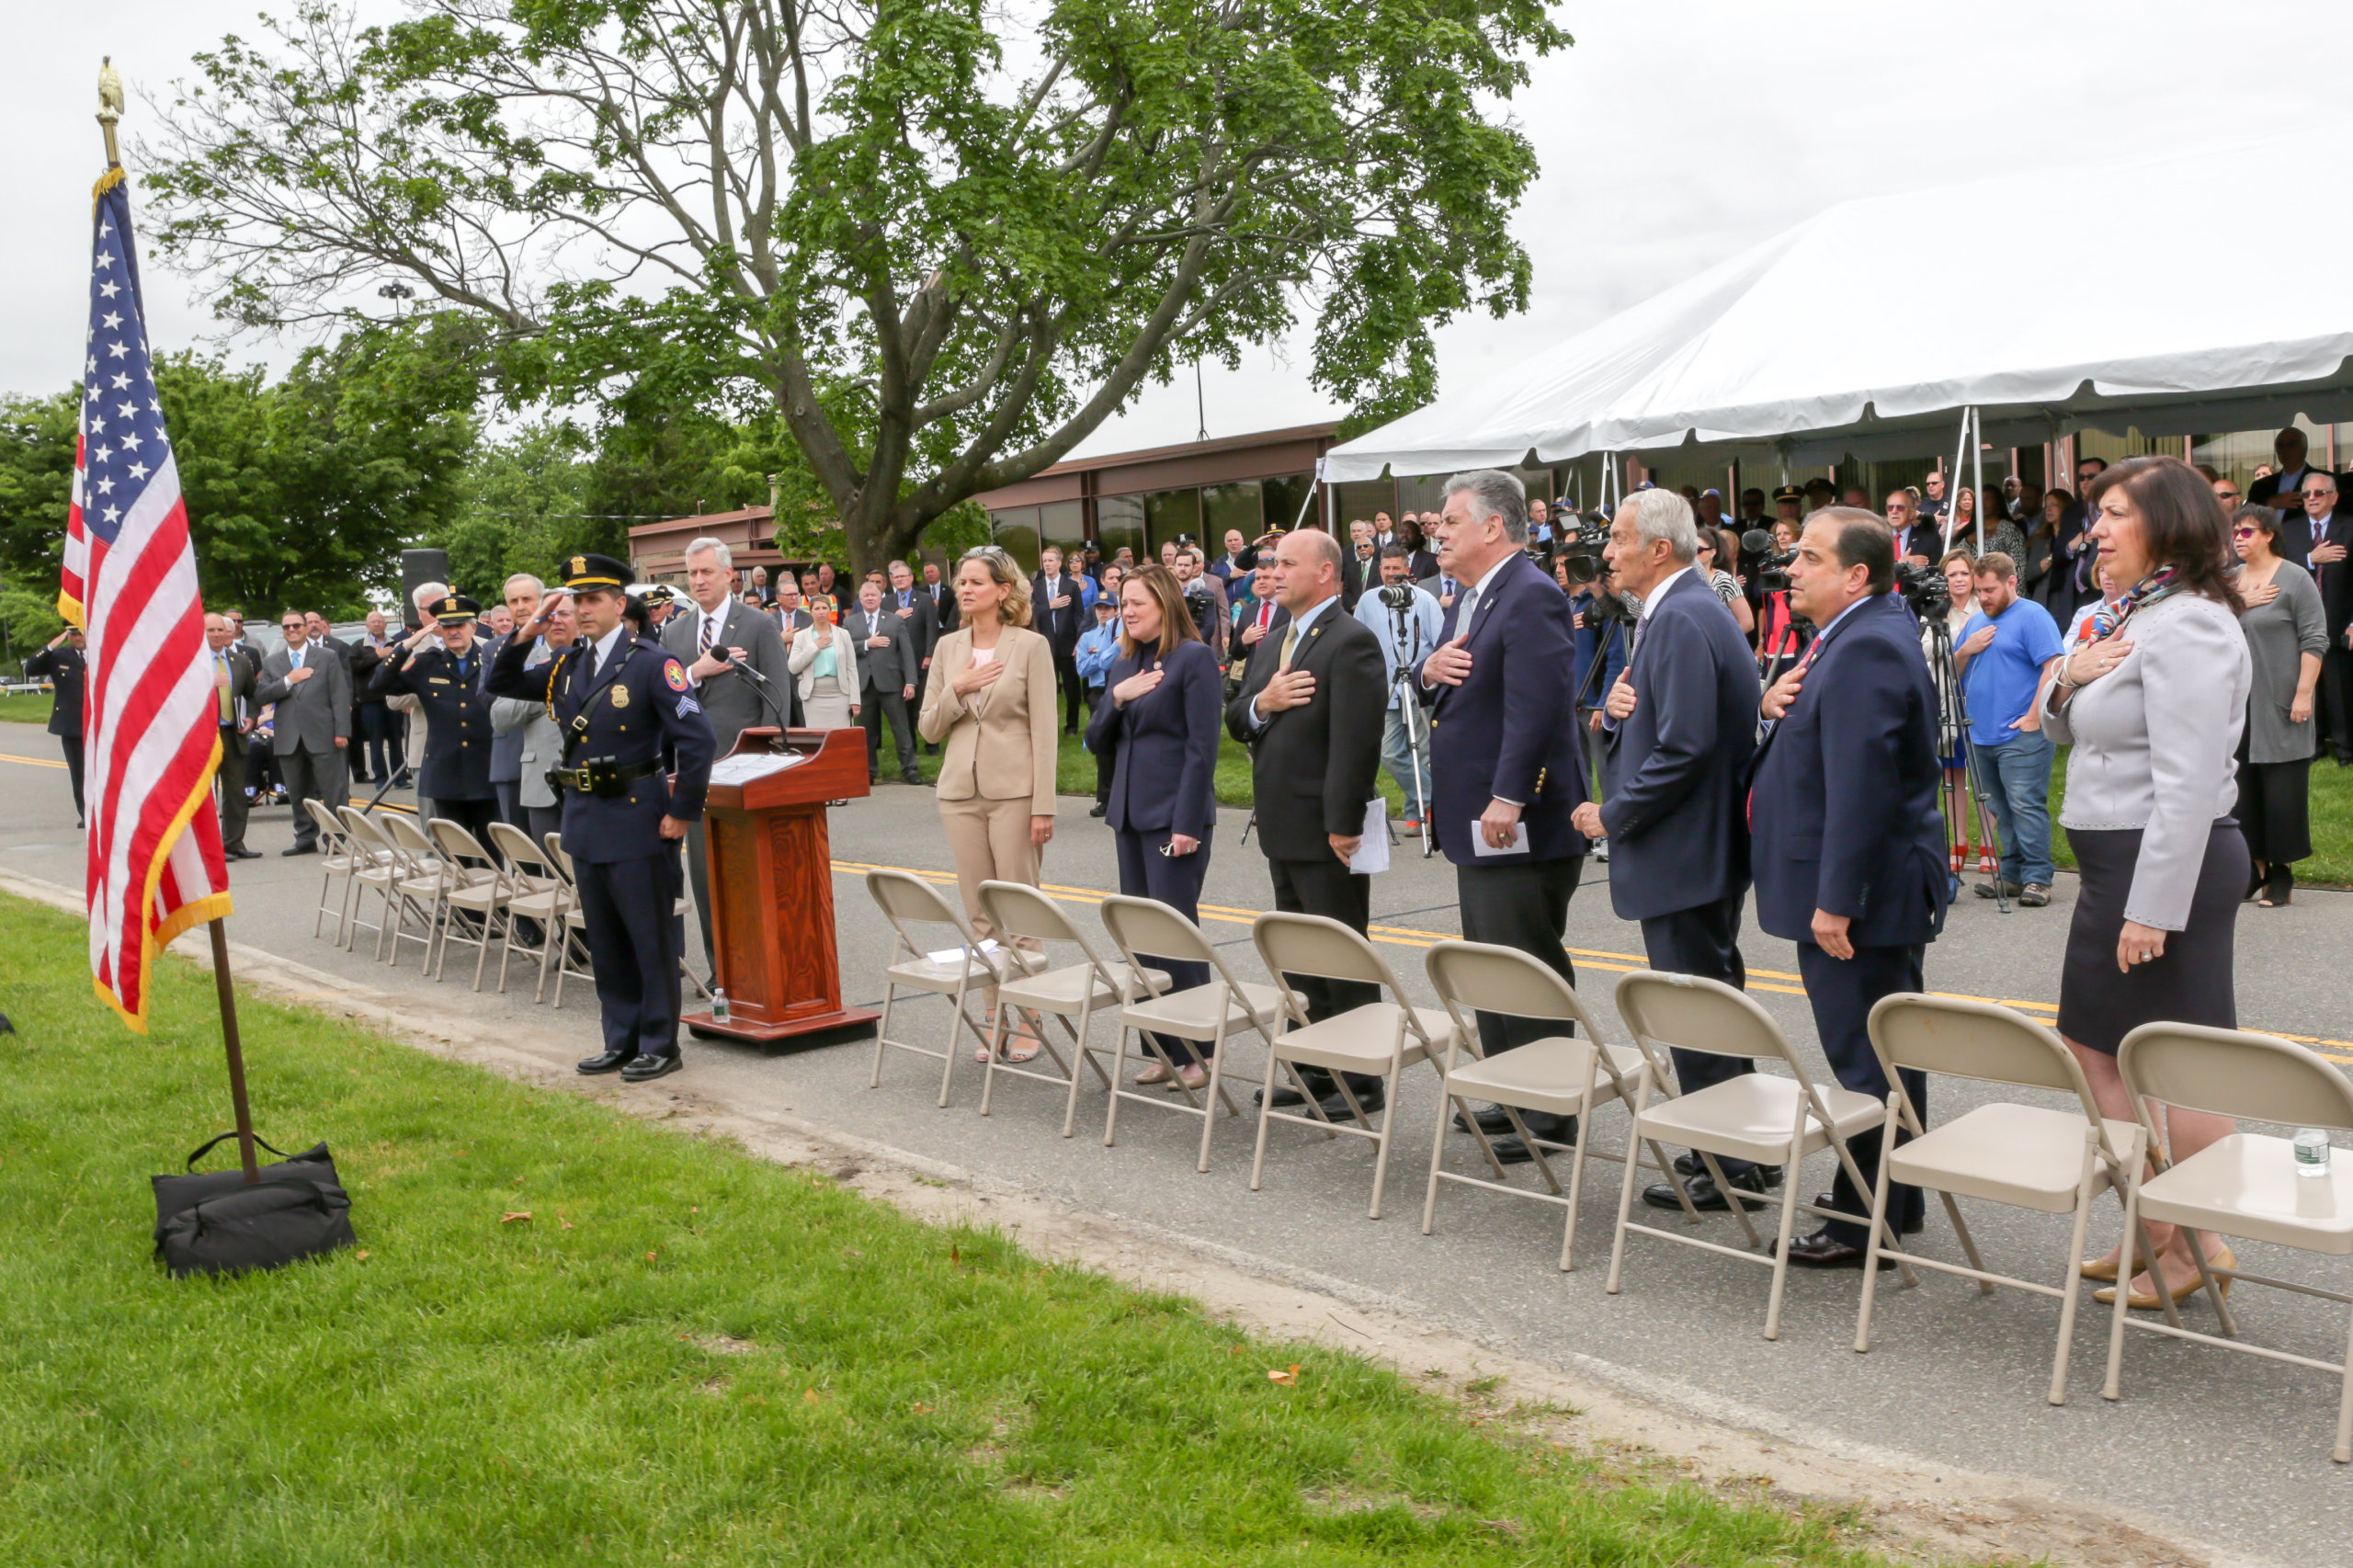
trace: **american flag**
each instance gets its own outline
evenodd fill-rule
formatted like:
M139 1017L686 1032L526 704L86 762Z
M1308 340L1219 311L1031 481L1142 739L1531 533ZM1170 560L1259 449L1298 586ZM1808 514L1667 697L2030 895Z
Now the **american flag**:
M215 692L186 507L153 380L123 173L112 168L96 189L94 265L77 456L59 608L86 632L86 885L91 963L96 988L134 1030L145 1033L152 958L184 929L230 913L225 861L210 790L220 755Z

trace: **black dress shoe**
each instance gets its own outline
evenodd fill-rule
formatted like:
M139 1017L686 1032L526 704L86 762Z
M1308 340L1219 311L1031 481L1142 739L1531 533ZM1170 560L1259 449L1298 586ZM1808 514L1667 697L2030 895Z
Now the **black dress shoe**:
M1108 813L1108 804L1103 802L1097 802L1089 811L1090 817L1098 819L1106 817ZM2249 898L2254 895L2250 892Z
M1699 1175L1683 1178L1684 1189L1688 1193L1693 1208L1702 1212L1729 1211L1730 1204L1712 1178L1703 1171ZM1744 1194L1764 1195L1770 1184L1764 1173L1776 1167L1753 1166L1746 1170L1727 1176L1733 1189ZM1643 1194L1645 1204L1661 1210L1679 1210L1682 1206L1672 1185L1663 1182L1648 1186ZM1754 1213L1769 1206L1761 1197L1743 1199L1744 1208Z
M680 1070L683 1066L682 1056L675 1051L659 1053L640 1053L623 1065L620 1070L620 1078L626 1083L635 1084L650 1081Z
M1731 1175L1737 1175L1742 1169L1761 1172L1765 1187L1768 1188L1780 1187L1784 1178L1782 1167L1776 1165L1756 1165L1745 1162L1720 1159L1719 1164ZM1673 1169L1678 1174L1687 1177L1703 1176L1707 1170L1705 1165L1696 1153L1688 1151L1672 1161Z
M1306 1103L1305 1096L1297 1087L1286 1085L1276 1088L1273 1093L1272 1105L1277 1110L1302 1107ZM1267 1091L1262 1088L1253 1094L1252 1102L1255 1107L1266 1099Z
M1814 1196L1812 1201L1815 1207L1844 1213L1837 1204L1834 1193L1822 1193ZM1925 1211L1899 1228L1899 1233L1906 1235L1920 1233L1925 1228ZM1868 1215L1852 1216L1853 1222L1866 1227L1869 1221Z
M924 781L918 768L911 767L902 771L902 781L910 785L920 786Z
M1516 1135L1509 1115L1502 1107L1491 1104L1467 1119L1460 1108L1452 1115L1451 1125L1456 1131L1469 1132L1473 1121L1480 1130L1493 1135Z
M316 845L313 843L298 843L280 852L282 857L293 857L316 853Z
M576 1062L576 1073L585 1075L595 1075L617 1071L636 1059L637 1052L609 1051Z
M1790 1245L1789 1261L1791 1266L1819 1269L1862 1268L1868 1257L1868 1249L1835 1239L1826 1227L1811 1234L1793 1239ZM1893 1260L1882 1256L1880 1267L1893 1267Z
M1498 1137L1490 1137L1489 1144L1496 1160L1506 1165L1532 1162L1534 1155L1527 1143L1515 1133Z
M1356 1114L1347 1098L1336 1089L1317 1101L1324 1118L1336 1122L1353 1119ZM1385 1102L1384 1096L1381 1091L1358 1094L1357 1102L1368 1119L1381 1111Z
M261 852L253 850L241 846L236 847L224 849L224 858L231 859L255 859L263 858Z

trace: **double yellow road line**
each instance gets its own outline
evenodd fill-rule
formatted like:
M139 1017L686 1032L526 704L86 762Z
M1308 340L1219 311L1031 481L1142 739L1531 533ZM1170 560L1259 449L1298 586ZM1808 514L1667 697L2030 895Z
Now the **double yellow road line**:
M1579 967L1608 972L1628 972L1649 968L1643 955L1572 947L1567 949ZM1440 941L1457 939L1453 934L1373 923L1367 931L1377 943L1426 949ZM1930 994L1995 1004L2022 1011L2046 1025L2055 1021L2056 1003L2028 999L1995 997L1938 991ZM1751 968L1748 989L1801 996L1806 994L1799 975L1783 971ZM955 886L954 874L905 867L890 867L836 859L831 863L836 874L861 876L872 869L902 871L937 884ZM2335 1061L2353 1066L2353 1041L2267 1031L2275 1036L2315 1048ZM1248 926L1259 912L1204 903L1199 906L1201 920ZM1041 883L1041 891L1076 902L1097 904L1108 895L1100 890Z

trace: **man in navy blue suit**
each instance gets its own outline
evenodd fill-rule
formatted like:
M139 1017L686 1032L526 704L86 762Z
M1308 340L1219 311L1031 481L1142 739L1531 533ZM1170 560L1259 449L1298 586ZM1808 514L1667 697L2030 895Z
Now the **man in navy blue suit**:
M1745 792L1756 737L1758 688L1754 658L1728 609L1693 564L1699 540L1689 506L1677 492L1654 488L1630 494L1617 514L1605 553L1621 587L1643 601L1630 661L1605 698L1605 799L1578 806L1573 821L1586 837L1607 836L1612 846L1611 902L1619 917L1640 922L1649 965L1660 971L1695 974L1744 989L1746 973L1737 937L1749 877ZM1754 1069L1751 1062L1678 1049L1674 1054L1677 1081L1686 1094ZM1677 1165L1695 1207L1722 1210L1730 1202L1695 1155L1686 1153ZM1733 1188L1760 1194L1779 1179L1779 1168L1727 1159L1721 1164ZM1662 1183L1645 1192L1645 1200L1660 1208L1680 1208L1675 1187Z
M1529 523L1524 490L1517 477L1493 470L1459 474L1448 482L1437 538L1440 572L1461 585L1441 624L1439 644L1417 665L1417 680L1437 694L1432 714L1433 781L1431 812L1439 846L1456 868L1461 927L1465 939L1522 949L1574 983L1562 933L1590 845L1570 819L1586 794L1585 768L1573 707L1576 676L1568 597L1525 553ZM1558 1033L1557 1024L1478 1014L1483 1052L1488 1055ZM1566 1142L1574 1137L1574 1119L1526 1113L1521 1119L1538 1139ZM1526 1157L1515 1138L1496 1141L1499 1155ZM1482 1126L1507 1131L1507 1118L1483 1113Z
M1922 990L1925 946L1940 931L1948 886L1938 799L1937 699L1921 650L1916 619L1890 589L1894 564L1893 534L1885 521L1861 509L1826 507L1809 519L1790 570L1792 608L1821 629L1803 660L1766 694L1761 710L1772 726L1759 745L1750 805L1758 922L1768 933L1797 942L1800 968L1825 1056L1844 1087L1883 1100L1890 1088L1868 1038L1868 1015L1883 995ZM1790 1262L1813 1267L1859 1267L1865 1258L1866 1225L1836 1220L1791 1244ZM1917 1187L1892 1187L1888 1222L1904 1233L1919 1229L1925 1203ZM1833 1191L1816 1203L1854 1216L1868 1215L1870 1193L1854 1189L1842 1169ZM1880 1149L1877 1131L1850 1142L1865 1183L1876 1181ZM1925 1076L1907 1070L1904 1090L1925 1121Z

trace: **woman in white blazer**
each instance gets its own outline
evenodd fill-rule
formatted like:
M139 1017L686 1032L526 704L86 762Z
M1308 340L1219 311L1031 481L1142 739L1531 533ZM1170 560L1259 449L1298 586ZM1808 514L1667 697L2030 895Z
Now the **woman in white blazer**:
M832 598L820 595L808 601L813 624L794 633L789 654L789 668L795 674L807 727L819 730L855 728L859 709L859 692L856 650L847 631L838 624Z

